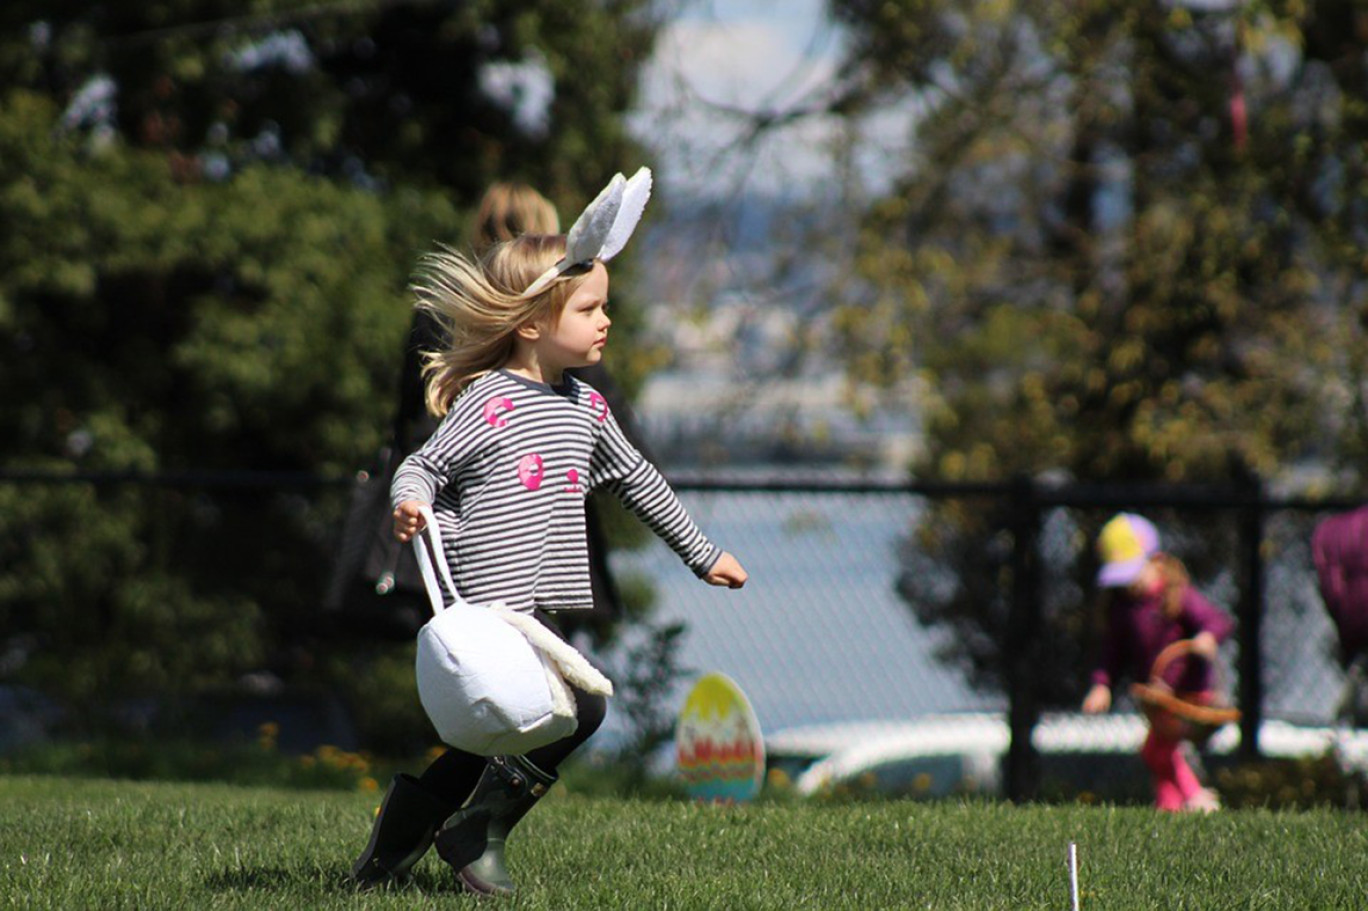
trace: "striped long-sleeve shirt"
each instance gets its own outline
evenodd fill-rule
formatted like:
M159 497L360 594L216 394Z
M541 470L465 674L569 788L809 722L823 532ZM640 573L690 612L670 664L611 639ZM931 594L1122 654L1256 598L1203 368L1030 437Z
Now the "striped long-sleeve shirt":
M435 433L399 466L390 491L393 505L409 499L432 504L443 538L446 556L462 598L477 604L504 603L516 609L564 610L592 607L584 503L589 492L602 486L616 495L682 558L697 576L706 575L722 553L697 527L660 473L625 438L602 395L587 384L567 376L563 386L554 387L499 370L478 378L459 396Z

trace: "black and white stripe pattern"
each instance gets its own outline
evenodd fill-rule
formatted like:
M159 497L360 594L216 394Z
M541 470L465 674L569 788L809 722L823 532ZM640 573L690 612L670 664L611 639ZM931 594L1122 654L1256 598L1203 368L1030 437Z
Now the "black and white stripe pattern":
M518 609L562 610L592 607L585 523L585 499L591 490L605 486L664 540L699 577L707 573L721 553L697 527L663 477L625 438L602 396L587 384L567 376L565 386L554 388L498 370L474 381L458 399L433 436L399 466L391 491L393 504L410 499L432 504L441 527L447 558L463 598L476 603L503 603Z

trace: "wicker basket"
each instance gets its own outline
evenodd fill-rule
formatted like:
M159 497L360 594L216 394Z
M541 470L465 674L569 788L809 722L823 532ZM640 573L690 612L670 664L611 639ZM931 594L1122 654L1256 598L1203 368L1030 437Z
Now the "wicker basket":
M1163 679L1164 672L1174 660L1195 654L1194 640L1188 639L1174 642L1161 651L1153 663L1149 682L1132 684L1131 694L1148 718L1152 726L1173 740L1187 740L1201 746L1221 727L1238 721L1242 715L1239 710L1227 704L1222 686L1216 686L1214 699L1207 693L1200 694L1176 692Z

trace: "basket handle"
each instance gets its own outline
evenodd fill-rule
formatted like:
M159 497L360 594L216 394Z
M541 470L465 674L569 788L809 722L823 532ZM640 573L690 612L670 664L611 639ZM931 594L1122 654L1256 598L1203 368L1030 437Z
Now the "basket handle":
M424 529L414 536L412 543L434 615L441 613L445 606L445 599L442 584L443 582L458 604L463 600L458 592L445 556L440 530L434 513L430 506L425 505L420 508L420 512L425 521Z
M1171 663L1179 658L1196 653L1195 639L1181 639L1169 644L1156 657L1151 669L1150 678L1152 685L1157 685L1169 688L1163 679L1163 674ZM1218 681L1220 677L1219 662L1203 658L1215 667Z

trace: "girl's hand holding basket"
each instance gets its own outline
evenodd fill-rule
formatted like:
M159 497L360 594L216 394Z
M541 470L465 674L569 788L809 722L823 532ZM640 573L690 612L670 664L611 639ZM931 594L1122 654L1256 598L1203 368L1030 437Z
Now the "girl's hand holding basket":
M1200 746L1224 725L1238 721L1241 716L1240 710L1230 706L1224 692L1224 685L1218 675L1216 687L1196 692L1177 691L1165 678L1171 667L1181 660L1197 660L1209 662L1218 670L1216 640L1210 633L1201 633L1196 638L1176 641L1161 651L1153 664L1149 682L1132 684L1131 693L1154 727L1173 740L1189 740Z

